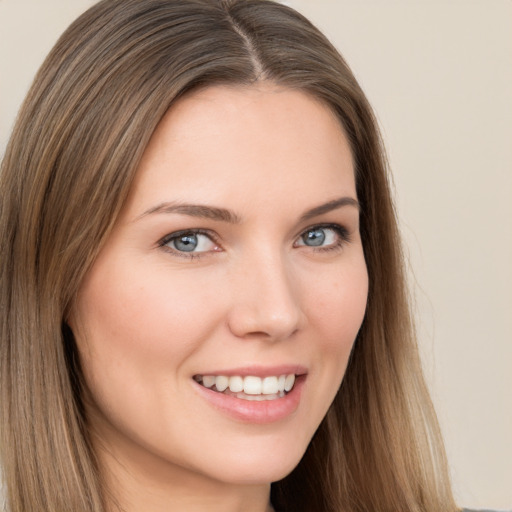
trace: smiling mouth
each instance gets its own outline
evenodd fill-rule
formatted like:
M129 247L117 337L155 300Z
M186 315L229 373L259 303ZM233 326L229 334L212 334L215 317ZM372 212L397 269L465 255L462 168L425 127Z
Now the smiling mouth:
M236 397L244 400L255 401L275 400L286 396L286 394L292 390L295 383L295 374L287 374L276 376L269 376L261 378L256 376L235 376L195 375L194 380L203 386L216 392Z

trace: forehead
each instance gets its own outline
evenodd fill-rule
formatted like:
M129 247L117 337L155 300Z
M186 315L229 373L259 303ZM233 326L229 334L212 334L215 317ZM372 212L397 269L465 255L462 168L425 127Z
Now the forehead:
M175 200L213 202L221 204L236 197L239 201L282 202L288 197L305 198L322 201L328 196L355 195L354 171L351 151L340 122L331 110L321 102L304 92L263 83L251 86L216 86L196 91L178 100L168 111L156 129L142 158L132 192L132 198L141 208L151 206L148 202Z

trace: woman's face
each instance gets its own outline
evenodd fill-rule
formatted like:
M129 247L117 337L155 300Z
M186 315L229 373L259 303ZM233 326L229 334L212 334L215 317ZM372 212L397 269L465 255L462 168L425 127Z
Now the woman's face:
M182 98L166 114L147 147L128 201L115 228L82 285L70 321L75 334L88 392L87 414L107 457L134 473L183 477L243 484L267 483L284 477L298 463L339 388L355 338L364 316L367 294L367 274L359 232L359 216L351 151L338 121L327 108L304 93L264 84L248 87L211 87Z

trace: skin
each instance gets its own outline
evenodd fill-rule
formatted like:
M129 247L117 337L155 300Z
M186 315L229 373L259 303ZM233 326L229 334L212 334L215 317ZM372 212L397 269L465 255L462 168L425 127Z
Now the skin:
M101 466L113 495L125 512L202 511L269 511L269 483L281 479L296 466L339 388L354 341L365 312L368 279L359 232L359 216L351 151L339 122L328 108L304 93L261 83L248 87L213 86L180 99L163 118L146 149L131 194L114 229L82 285L70 321L76 338L87 387L86 405ZM236 368L256 364L264 367L282 364L299 364L307 371L298 408L282 420L261 424L241 421L212 406L198 391L193 376L222 368ZM210 218L157 208L165 203L199 204L228 209L238 222ZM196 253L180 252L172 241L162 246L163 238L179 230L205 229ZM305 212L340 198L349 198L353 202L302 218ZM302 235L316 229L327 238L320 247L307 245ZM334 227L314 228L325 224L341 226L341 235Z

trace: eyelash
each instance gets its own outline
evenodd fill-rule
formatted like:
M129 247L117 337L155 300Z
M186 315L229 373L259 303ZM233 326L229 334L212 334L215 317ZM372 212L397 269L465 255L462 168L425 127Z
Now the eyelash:
M157 246L170 253L179 257L183 257L189 259L195 259L203 257L213 251L188 252L181 251L171 248L167 244L186 235L202 235L207 236L214 244L219 245L216 234L211 231L197 228L193 229L182 230L171 233L162 238L157 244ZM296 241L300 239L309 232L324 229L329 229L334 231L337 235L337 239L333 244L326 246L308 246L304 244L296 246L294 241L294 247L308 247L316 252L327 252L341 249L347 243L351 241L350 234L346 228L337 224L318 224L309 227L304 230L296 237Z

